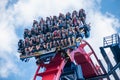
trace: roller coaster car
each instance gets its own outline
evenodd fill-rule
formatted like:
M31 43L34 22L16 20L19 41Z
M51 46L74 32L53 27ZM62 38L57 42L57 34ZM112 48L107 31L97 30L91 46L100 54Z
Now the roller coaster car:
M31 53L28 55L20 55L20 59L23 60L27 58L35 57L40 56L44 54L53 53L53 52L57 53L57 51L61 51L62 48L62 50L69 49L67 48L73 47L73 48L77 46L75 42L73 45L69 45L65 47L57 46L59 47L53 48L49 51L43 50L37 52ZM90 35L90 26L86 24L84 25L82 25L84 26L80 28L80 32L84 34L85 38L88 38ZM76 38L76 40L77 40L77 39ZM80 39L80 41L81 41L81 40ZM79 44L78 43L78 45L79 45Z
M70 46L62 47L61 46L58 46L58 47L54 48L51 49L50 51L46 51L46 50L41 50L42 51L35 52L28 55L22 55L21 53L20 58L22 61L25 61L27 58L32 58L32 57L35 57L36 58L36 57L39 57L40 59L38 59L38 60L41 60L45 62L47 61L48 57L49 59L51 58L54 57L55 54L61 52L61 51L65 51L66 52L65 50L69 48L74 48L76 45L74 44ZM61 54L61 56L63 56L63 58L66 58L66 56L68 57L66 54ZM37 60L37 59L36 59ZM39 61L38 62L39 62Z
M56 50L52 52L39 55L40 56L35 56L36 58L36 64L38 65L42 63L46 64L44 63L50 63L51 59L53 59L57 54L61 56L63 59L68 60L69 58L69 57L66 50L69 48L72 48L76 46L74 45L70 46L64 47L62 48L61 46L57 47L56 46Z

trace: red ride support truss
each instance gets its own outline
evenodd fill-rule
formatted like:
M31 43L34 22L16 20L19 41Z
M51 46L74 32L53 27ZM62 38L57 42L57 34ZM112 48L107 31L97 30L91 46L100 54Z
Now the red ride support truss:
M34 77L34 80L36 80L37 75L38 76L41 76L42 78L42 80L59 80L60 74L61 76L62 69L63 69L65 64L65 60L63 59L59 53L57 53L57 54L53 60L48 64L43 64L42 66L42 64L38 66L38 68ZM43 66L46 68L45 72L39 73L40 67Z
M84 77L87 78L93 77L103 74L100 72L100 68L97 67L99 66L95 66L95 65L91 59L90 56L93 54L98 62L98 59L96 55L95 54L95 53L90 45L85 41L83 41L83 43L75 50L74 50L71 52L68 51L69 56L71 61L73 62L76 61L77 65L81 65ZM64 60L58 52L57 55L51 60L49 64L41 64L39 65L35 75L34 78L34 80L36 80L37 75L38 76L41 76L42 78L42 80L59 80L61 74L64 67L66 63L65 58ZM40 67L43 66L46 68L45 72L39 73ZM88 46L91 50L91 52L87 53L86 52L84 48L86 47L84 46Z

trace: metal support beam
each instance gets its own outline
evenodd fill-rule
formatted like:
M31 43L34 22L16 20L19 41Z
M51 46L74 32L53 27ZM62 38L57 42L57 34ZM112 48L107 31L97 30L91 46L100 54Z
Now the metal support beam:
M113 64L112 66L111 62L108 57L103 47L100 47L100 50L103 57L107 64L108 64L108 62L111 67L112 68L113 68ZM115 71L113 71L113 75L116 80L119 80L119 78Z
M106 74L107 74L107 72L104 67L101 61L99 60L100 67L101 67L105 75ZM110 80L109 76L110 75L106 75L107 80Z

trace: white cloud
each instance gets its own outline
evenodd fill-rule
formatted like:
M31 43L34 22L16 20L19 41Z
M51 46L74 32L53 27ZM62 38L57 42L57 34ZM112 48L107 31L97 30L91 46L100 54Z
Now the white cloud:
M11 58L15 57L16 49L16 44L18 44L14 42L17 42L17 37L15 33L15 28L13 24L13 17L11 13L13 11L9 11L5 10L5 7L7 3L7 0L3 0L2 2L1 0L0 9L0 14L1 12L0 17L1 15L0 22L0 77L6 77L10 74L8 73L16 73L17 69L17 67L14 63L13 59Z
M93 47L96 51L99 56L99 47L102 46L102 38L105 36L113 34L111 33L116 33L115 29L119 24L120 21L115 17L111 14L107 13L106 14L102 14L100 10L101 6L100 7L101 0L62 0L20 0L13 6L9 7L6 11L5 7L8 1L9 0L3 0L1 1L0 2L0 17L1 15L0 22L0 57L2 64L3 64L5 60L7 62L3 65L0 65L2 72L0 69L0 76L2 77L6 77L11 73L15 73L19 68L20 67L16 68L18 66L14 63L14 60L12 56L18 56L16 53L18 37L15 32L15 29L18 28L24 28L28 26L30 26L31 27L33 19L37 19L40 16L45 18L47 16L54 15L58 15L60 12L65 13L69 11L71 12L74 10L80 10L78 9L83 8L86 10L87 16L87 20L88 24L90 22L92 27L91 30L91 37L88 39L87 40ZM19 30L18 33L20 33ZM6 75L6 76L4 75L5 73ZM14 69L15 67L15 70L12 69Z
M102 13L98 12L94 13L93 15L89 15L89 20L91 23L91 35L89 39L88 38L88 42L92 43L90 44L96 49L94 50L98 50L96 51L99 52L99 47L102 46L103 46L103 37L108 36L117 32L115 30L113 27L114 22L114 18L108 17L107 18L107 14L105 15L106 14L103 15ZM96 54L100 55L98 53Z

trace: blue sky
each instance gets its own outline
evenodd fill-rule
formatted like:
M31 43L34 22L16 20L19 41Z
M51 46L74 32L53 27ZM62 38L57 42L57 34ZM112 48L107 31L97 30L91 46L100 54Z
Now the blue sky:
M118 0L103 0L101 3L102 8L101 9L102 12L104 13L108 12L114 15L118 18L120 19L120 8L119 10L120 1Z
M23 62L19 60L19 53L17 53L17 43L20 38L22 38L24 28L30 28L32 24L33 19L39 19L37 18L41 16L44 18L47 16L54 15L58 15L59 13L60 12L65 13L69 11L71 12L74 10L80 10L78 9L83 8L86 10L87 16L87 23L89 23L90 22L92 27L91 30L91 35L89 39L86 39L92 46L97 54L99 55L97 56L101 56L99 51L99 47L102 46L102 38L105 36L110 35L114 33L116 33L120 31L120 8L119 10L120 1L118 0L73 0L28 0L0 0L0 17L1 15L0 22L0 80L32 80L34 74L37 67L35 64L35 59L33 58L27 63Z

